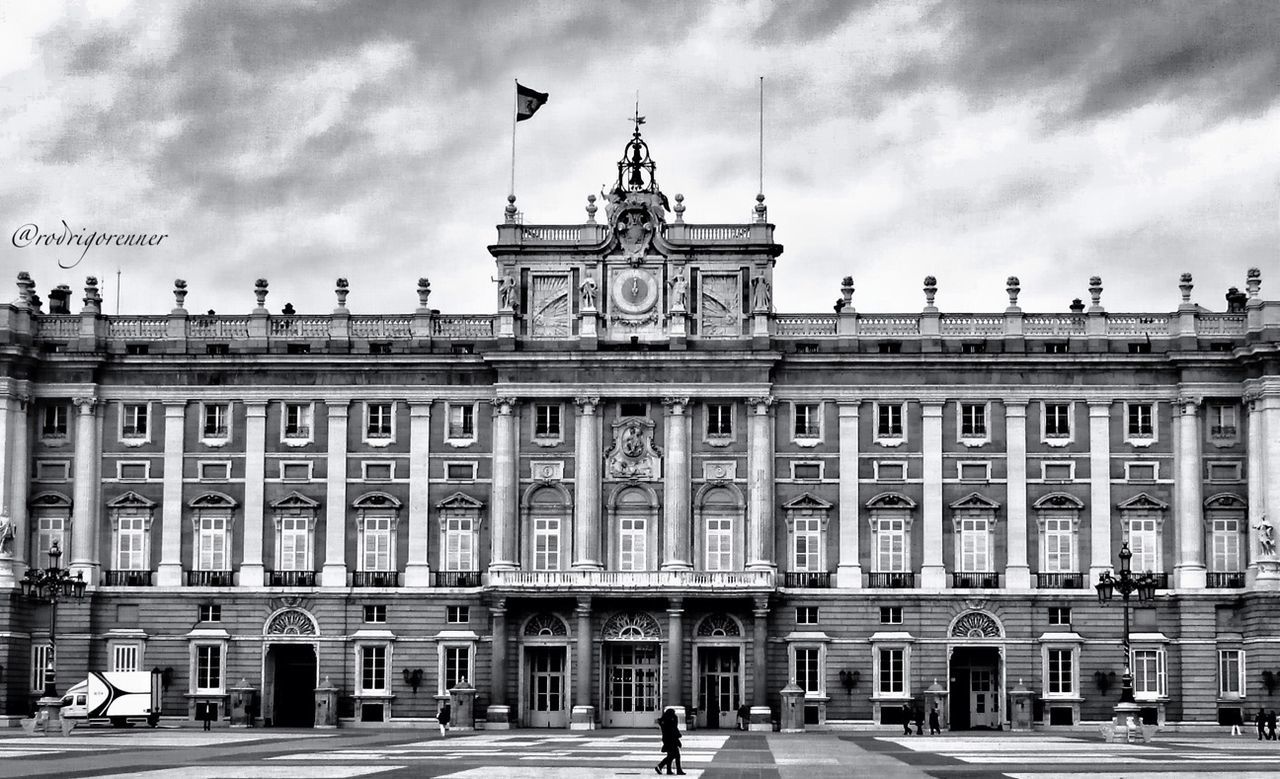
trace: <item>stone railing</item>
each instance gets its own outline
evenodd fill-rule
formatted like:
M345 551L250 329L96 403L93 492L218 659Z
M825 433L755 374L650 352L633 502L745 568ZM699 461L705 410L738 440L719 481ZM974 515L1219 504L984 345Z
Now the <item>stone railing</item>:
M554 225L522 226L520 235L523 240L554 242L571 242L576 243L582 241L583 225Z
M949 314L941 316L940 323L940 333L945 336L999 336L1004 334L1005 328L1005 317L997 315Z
M782 336L835 336L838 332L838 316L832 315L813 314L815 315L776 315L774 319L776 326L776 334Z
M378 315L353 315L350 319L350 332L353 337L371 339L386 339L407 338L411 336L412 316Z
M1170 331L1170 316L1158 314L1106 314L1106 329L1107 335L1150 335L1167 336Z
M751 226L739 224L706 224L700 225L686 224L683 229L683 240L691 242L733 241L745 241L751 237Z
M188 319L187 326L187 337L191 339L204 340L223 340L248 338L249 333L249 316L196 316Z
M1086 320L1084 316L1070 315L1040 314L1025 315L1023 321L1023 330L1026 335L1033 336L1083 336L1086 332Z
M80 325L80 316L56 315L46 315L38 317L36 333L38 338L47 339L64 339L78 337Z
M432 335L441 337L454 338L493 338L493 316L467 316L447 315L432 317Z
M774 588L775 574L771 571L724 571L720 572L692 571L492 571L487 574L487 586L496 589L523 589L530 590L596 588L623 590L648 589L689 589L710 591L727 590L757 590Z
M328 338L330 331L330 316L280 316L269 318L269 334L274 337Z
M914 336L919 334L919 315L912 314L902 315L859 315L857 323L859 335L872 336Z
M151 316L149 317L112 317L108 319L107 334L109 338L128 339L162 339L167 336L168 318L164 316Z
M1244 335L1247 329L1247 318L1245 314L1214 313L1216 314L1198 314L1196 328L1199 335L1211 336L1220 335Z

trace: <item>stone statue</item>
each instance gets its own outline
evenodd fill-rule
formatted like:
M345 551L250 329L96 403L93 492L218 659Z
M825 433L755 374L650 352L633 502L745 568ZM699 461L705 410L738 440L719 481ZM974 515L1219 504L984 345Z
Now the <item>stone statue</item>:
M514 277L508 273L499 278L492 278L490 279L498 284L498 291L500 304L500 308L504 310L514 310L516 301L517 287L516 281Z
M580 284L581 306L584 309L593 309L596 307L597 283L591 275L586 275Z
M769 281L763 276L756 276L751 279L753 309L760 311L771 311L771 289Z
M1260 551L1262 555L1269 556L1273 556L1276 551L1274 536L1274 530L1264 514L1258 524L1254 526L1258 533Z
M5 557L11 557L13 553L13 543L16 536L16 529L15 524L7 515L0 518L0 556Z
M684 273L680 273L672 278L670 282L671 308L685 310L688 305L688 282Z

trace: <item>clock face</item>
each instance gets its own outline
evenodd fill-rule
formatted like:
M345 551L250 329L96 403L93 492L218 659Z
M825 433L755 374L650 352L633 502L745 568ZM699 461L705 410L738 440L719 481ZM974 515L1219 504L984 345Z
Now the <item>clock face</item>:
M612 286L612 299L617 308L626 313L639 314L649 311L656 302L658 294L658 284L652 273L641 269L631 268L619 272L614 278Z

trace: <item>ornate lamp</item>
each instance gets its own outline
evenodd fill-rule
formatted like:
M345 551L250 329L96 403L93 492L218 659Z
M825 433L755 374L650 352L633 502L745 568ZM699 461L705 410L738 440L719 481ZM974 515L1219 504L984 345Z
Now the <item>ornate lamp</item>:
M72 576L69 570L60 566L61 550L57 540L51 544L48 554L49 564L46 569L29 568L20 582L21 592L29 600L50 604L49 640L50 644L49 665L45 680L44 697L56 698L56 625L57 605L59 601L71 599L79 600L83 598L87 584L81 571Z

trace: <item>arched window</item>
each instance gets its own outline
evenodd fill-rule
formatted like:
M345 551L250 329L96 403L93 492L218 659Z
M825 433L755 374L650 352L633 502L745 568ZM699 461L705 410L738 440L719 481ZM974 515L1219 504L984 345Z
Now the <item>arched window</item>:
M1208 535L1209 561L1209 572L1216 575L1210 585L1237 587L1244 585L1242 572L1245 566L1244 540L1247 536L1247 503L1236 494L1222 493L1209 497L1204 503L1204 517L1205 529Z
M1085 504L1080 499L1067 493L1055 492L1043 496L1033 503L1039 534L1039 561L1038 586L1043 588L1066 587L1083 588L1083 579L1079 570L1079 532L1080 516Z
M609 507L610 519L612 568L621 571L646 571L656 569L656 552L658 501L656 492L646 484L629 484L619 488L611 496Z
M742 568L742 537L745 531L744 511L745 503L741 492L734 484L706 484L695 497L696 547L698 551L696 567L706 571L721 571L738 570Z
M31 526L34 530L32 537L31 561L32 567L45 567L48 563L48 552L55 541L65 554L70 540L70 518L73 502L64 494L52 492L42 492L32 497L29 502Z
M359 497L352 504L357 513L358 547L357 572L379 574L391 573L398 571L397 540L398 521L401 502L393 496L383 492L370 492ZM374 576L368 581L382 584L390 583L391 577Z
M530 570L541 571L562 570L566 561L564 551L569 547L565 540L571 524L571 496L561 484L553 483L535 484L526 492L523 502L523 508L527 538L526 546L528 558L526 564Z

